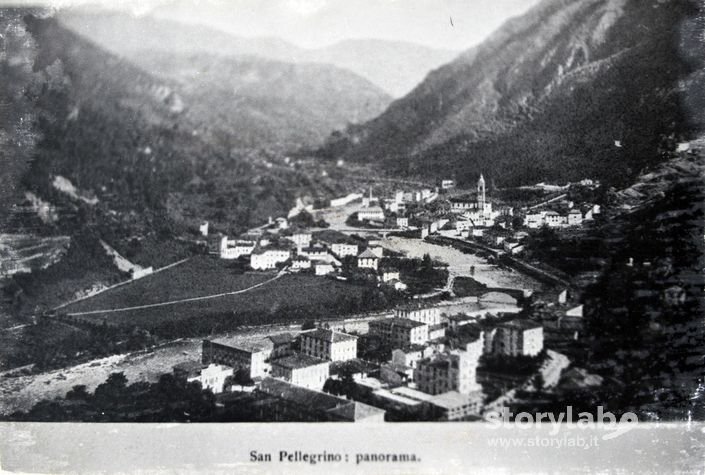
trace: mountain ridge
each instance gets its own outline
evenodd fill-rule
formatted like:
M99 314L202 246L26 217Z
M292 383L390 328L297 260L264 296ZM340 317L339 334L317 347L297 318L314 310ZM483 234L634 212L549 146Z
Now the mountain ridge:
M276 37L261 37L253 38L237 36L202 25L186 24L150 16L136 17L116 12L76 10L60 11L57 18L66 26L116 54L132 59L137 57L144 51L164 51L184 53L204 53L228 56L256 56L265 59L295 63L324 63L347 69L369 80L393 96L398 97L410 91L428 72L452 59L459 52L429 47L408 42L372 39L349 39L318 48L304 48Z
M659 148L672 134L683 140L703 122L701 117L685 118L681 97L702 84L702 62L688 65L688 58L678 57L680 23L695 13L688 1L582 0L547 0L530 9L526 14L509 20L483 43L459 55L456 60L430 73L410 94L393 102L382 115L366 123L332 135L320 155L378 163L395 173L452 175L462 180L473 180L484 170L506 185L529 183L544 180L573 180L589 176L607 181L632 177L644 166L659 160Z

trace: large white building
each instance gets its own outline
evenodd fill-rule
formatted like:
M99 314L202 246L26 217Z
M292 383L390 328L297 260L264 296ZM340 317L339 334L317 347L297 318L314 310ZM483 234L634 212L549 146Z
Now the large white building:
M406 348L399 348L392 351L391 363L395 365L407 367L412 369L416 369L418 361L431 356L438 351L439 347L436 345L414 345Z
M215 364L209 364L205 365L199 362L188 362L177 364L173 369L174 375L178 378L183 378L188 382L199 382L203 389L210 389L215 395L223 392L226 381L229 376L232 376L234 372L232 367Z
M202 361L203 365L214 364L229 367L235 371L242 370L252 379L267 376L270 371L270 359L289 355L293 352L292 348L293 336L287 333L272 335L254 341L227 337L204 340L202 344Z
M363 252L357 256L357 264L359 268L368 268L377 271L380 257L369 249L367 249Z
M304 332L300 334L300 351L304 354L325 360L334 361L345 361L357 358L357 337L344 333L320 328L315 330Z
M250 266L256 270L268 270L276 268L277 264L285 262L291 258L291 251L287 249L275 249L265 249L252 253Z
M559 228L573 226L578 226L582 225L584 219L580 210L576 209L572 209L566 214L561 214L556 211L551 210L537 211L529 213L525 216L524 223L525 226L531 229L537 229L545 225L551 228Z
M339 243L333 243L331 246L331 250L337 257L342 258L348 256L357 256L359 252L359 246L356 244L342 242Z
M271 361L271 376L282 379L292 384L310 389L321 390L329 376L330 362L303 354L296 354Z
M395 317L400 318L407 319L423 323L429 325L435 325L441 323L441 313L440 308L427 306L415 305L413 306L406 306L395 309Z
M462 394L469 394L482 389L476 380L476 372L479 360L479 355L461 350L454 350L446 353L439 353L427 358L418 361L414 376L414 380L419 390L426 393L434 395L445 393L451 391L456 391Z
M297 248L299 249L307 247L311 244L312 238L312 234L308 233L298 232L300 233L295 233L288 237L289 240L293 241Z
M485 341L485 349L497 354L501 354L511 356L536 356L543 350L544 336L543 331L543 327L538 323L526 320L514 320L500 325L493 331L485 331L484 338L489 341Z
M375 206L368 208L364 208L357 211L358 220L363 221L384 221L385 218L384 211L381 207Z
M369 333L380 338L382 342L394 348L403 348L412 345L425 344L428 340L429 326L423 323L407 319L395 318L387 318L369 322Z
M270 368L268 361L274 349L274 344L269 340L263 340L255 343L234 341L227 339L215 339L213 340L204 340L202 350L202 362L205 364L216 364L230 367L237 371L244 370L251 379L265 376L269 374Z
M220 240L219 252L221 259L236 259L242 256L248 256L253 252L257 244L255 241L243 240L230 240L225 236Z

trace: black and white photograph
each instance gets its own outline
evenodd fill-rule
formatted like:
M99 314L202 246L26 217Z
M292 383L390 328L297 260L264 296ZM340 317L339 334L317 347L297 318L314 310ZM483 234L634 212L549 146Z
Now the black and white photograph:
M702 473L705 436L705 3L694 0L0 0L0 471L11 473L401 473Z

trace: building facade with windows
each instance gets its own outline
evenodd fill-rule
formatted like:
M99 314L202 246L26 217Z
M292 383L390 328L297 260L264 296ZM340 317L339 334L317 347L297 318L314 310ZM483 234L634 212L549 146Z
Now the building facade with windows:
M250 264L253 270L268 270L275 269L278 264L285 262L291 258L291 251L287 249L266 249L252 254Z
M271 368L271 376L275 378L279 378L292 384L310 389L321 390L329 376L330 362L304 354L295 354L290 356L285 357L272 361Z
M348 361L357 357L357 337L352 335L327 329L319 328L311 331L300 333L300 351L305 354L313 357L334 362L339 361Z
M423 323L429 325L435 325L441 323L441 313L440 308L436 307L416 306L406 306L395 309L395 317L407 319Z
M544 338L542 325L538 323L526 320L513 320L499 326L494 339L494 351L497 353L512 356L537 356L543 349Z
M382 342L395 348L403 348L412 345L420 345L428 342L428 325L423 323L407 319L397 318L388 318L369 322L369 334L379 337Z
M251 379L268 375L270 370L269 359L274 347L272 340L266 339L256 342L243 342L233 341L226 338L220 339L204 340L202 346L202 360L203 364L216 364L231 367L236 371L245 370Z
M446 353L439 353L419 361L414 374L415 383L420 391L434 395L445 393L451 391L456 391L462 394L468 394L481 390L481 386L477 383L476 372L479 361L479 355L461 350L454 350Z

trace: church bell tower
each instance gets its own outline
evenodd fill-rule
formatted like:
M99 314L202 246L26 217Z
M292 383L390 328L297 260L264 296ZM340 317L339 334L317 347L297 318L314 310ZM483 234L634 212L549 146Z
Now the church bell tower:
M486 201L486 187L484 178L481 173L477 186L477 195L478 207L482 213L484 212Z

